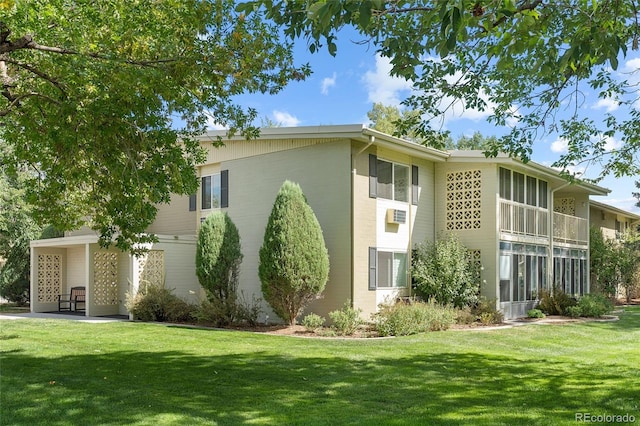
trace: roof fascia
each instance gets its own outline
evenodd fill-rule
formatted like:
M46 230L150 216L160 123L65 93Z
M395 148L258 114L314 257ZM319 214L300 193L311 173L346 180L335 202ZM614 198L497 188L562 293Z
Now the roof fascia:
M604 203L593 200L590 200L590 205L600 209L606 211L624 216L636 220L640 220L640 215L618 208Z
M506 154L502 153L495 157L487 157L480 151L457 151L451 156L448 161L455 162L484 162L495 163L508 166L521 168L526 170L533 171L549 180L559 184L564 184L569 181L562 177L558 171L550 167L531 161L526 163L516 158L510 157ZM581 180L577 179L571 184L579 187L585 191L590 195L608 195L612 190Z

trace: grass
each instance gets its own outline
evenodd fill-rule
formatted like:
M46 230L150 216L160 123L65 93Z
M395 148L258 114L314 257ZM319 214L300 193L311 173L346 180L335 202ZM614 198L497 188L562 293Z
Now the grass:
M141 323L85 323L74 321L26 319L0 321L0 405L2 425L114 425L283 424L316 425L352 424L547 425L575 424L575 413L608 414L630 414L640 420L640 307L627 308L618 322L528 326L490 331L446 331L392 339L310 339L232 331L196 329Z
M29 306L19 306L14 303L0 303L0 313L26 313L30 312L30 310Z

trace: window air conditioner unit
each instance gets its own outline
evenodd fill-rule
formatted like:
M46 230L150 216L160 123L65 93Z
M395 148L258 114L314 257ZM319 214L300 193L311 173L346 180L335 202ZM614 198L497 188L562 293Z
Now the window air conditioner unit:
M403 210L392 209L388 209L387 212L387 223L392 224L405 224L406 222L406 218L407 212Z

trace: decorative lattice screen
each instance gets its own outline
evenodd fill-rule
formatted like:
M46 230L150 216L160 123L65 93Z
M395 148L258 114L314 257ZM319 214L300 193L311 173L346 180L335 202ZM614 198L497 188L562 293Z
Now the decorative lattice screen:
M446 224L447 230L481 229L481 191L482 177L481 170L470 170L457 172L447 173L446 178L447 200L447 209Z
M56 302L58 295L62 293L62 256L54 254L39 254L37 263L38 265L38 279L37 283L38 295L38 302Z
M114 305L118 304L118 254L114 252L109 252L99 251L94 254L94 270L93 301L95 305Z
M470 260L474 268L475 277L476 281L480 283L481 281L482 262L481 261L481 250L468 250L469 254Z
M571 197L566 198L559 198L554 200L554 211L571 216L575 216L575 198Z
M164 284L164 250L151 250L138 259L139 265L139 280L142 285L149 285L147 284L163 286Z

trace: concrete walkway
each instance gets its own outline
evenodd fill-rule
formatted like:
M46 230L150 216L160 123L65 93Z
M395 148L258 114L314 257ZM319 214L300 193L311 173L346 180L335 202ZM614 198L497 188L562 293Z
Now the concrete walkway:
M90 317L78 315L70 315L54 313L26 313L8 314L0 313L0 320L15 320L28 318L51 319L73 320L82 322L95 323L117 322L128 321L128 319L124 319L107 317Z

